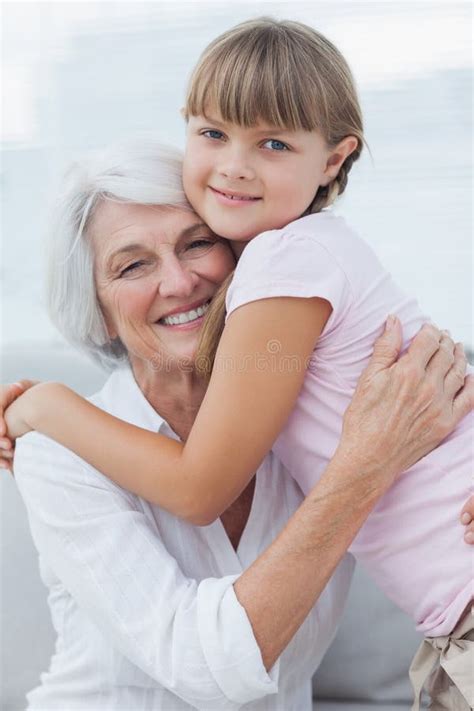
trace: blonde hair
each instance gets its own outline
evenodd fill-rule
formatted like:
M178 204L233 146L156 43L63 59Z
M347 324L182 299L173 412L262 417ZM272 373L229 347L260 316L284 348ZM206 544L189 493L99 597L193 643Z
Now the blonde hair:
M364 142L362 115L353 78L349 66L337 48L324 35L301 23L264 17L242 23L217 37L203 52L191 76L186 99L185 116L205 115L209 109L218 110L224 120L245 127L254 126L260 121L291 130L319 131L331 148L348 136L355 136L358 140L357 148L346 158L334 180L326 186L320 186L305 214L318 212L327 207L345 190L352 165L360 156ZM202 329L197 361L200 372L209 378L225 319L225 295L232 276L230 275L218 290L209 309Z

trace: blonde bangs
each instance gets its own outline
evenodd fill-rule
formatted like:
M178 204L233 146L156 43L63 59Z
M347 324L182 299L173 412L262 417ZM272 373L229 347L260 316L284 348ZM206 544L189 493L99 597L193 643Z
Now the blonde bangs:
M261 122L292 130L324 130L327 124L327 106L322 88L316 80L300 69L307 60L304 49L296 43L282 42L281 32L272 24L265 33L259 32L253 37L247 33L234 36L231 43L228 36L224 42L220 38L209 46L199 62L190 80L185 109L186 117L218 112L223 119L243 127L251 127Z

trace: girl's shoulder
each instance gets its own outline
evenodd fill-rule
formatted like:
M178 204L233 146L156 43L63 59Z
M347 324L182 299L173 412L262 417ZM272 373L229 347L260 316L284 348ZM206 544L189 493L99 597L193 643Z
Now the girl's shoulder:
M322 252L342 265L370 261L376 258L369 244L359 236L355 230L349 226L345 219L330 210L325 210L321 212L304 216L279 229L270 230L260 234L248 243L243 252L239 263L240 269L250 262L264 260L268 264L275 260L279 263L297 261L308 259L313 255L315 259L320 259Z
M330 302L334 310L340 310L351 302L353 295L359 290L362 270L353 267L369 261L361 255L357 257L350 253L354 241L360 241L348 227L343 219L330 212L306 216L281 228L261 233L247 244L236 266L233 278L226 295L226 305L227 315L244 303L272 297L320 297Z
M366 244L358 234L347 222L343 217L330 210L323 210L322 212L306 215L290 223L282 229L282 233L309 239L325 244L334 244L352 242Z
M228 315L238 306L250 301L277 296L318 296L329 301L335 310L344 308L370 285L386 276L386 272L370 246L351 229L343 218L329 210L299 218L282 228L261 233L247 244L237 263L233 278L226 297L226 307Z

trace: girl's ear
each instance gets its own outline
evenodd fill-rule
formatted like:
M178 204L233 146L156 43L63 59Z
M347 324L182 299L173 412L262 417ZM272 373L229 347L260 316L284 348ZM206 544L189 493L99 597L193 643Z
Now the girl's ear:
M357 149L359 142L357 138L353 136L348 136L330 151L326 164L324 174L327 181L323 184L328 184L335 179L342 165L348 156Z

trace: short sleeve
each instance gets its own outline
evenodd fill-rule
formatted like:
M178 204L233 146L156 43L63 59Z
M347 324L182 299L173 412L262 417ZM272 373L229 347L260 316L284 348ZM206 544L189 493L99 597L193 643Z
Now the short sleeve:
M351 291L349 281L343 268L328 246L311 234L303 233L287 228L283 230L274 230L260 234L247 245L240 258L227 293L226 301L227 317L237 308L249 302L267 298L292 296L305 298L318 297L325 299L331 303L333 309L332 320L350 301Z

